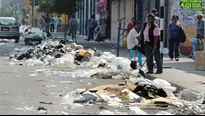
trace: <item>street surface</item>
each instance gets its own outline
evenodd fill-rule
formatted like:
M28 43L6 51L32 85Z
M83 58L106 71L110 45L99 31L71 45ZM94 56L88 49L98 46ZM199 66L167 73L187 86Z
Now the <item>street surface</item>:
M14 48L21 48L25 46L20 44L15 44L9 41L3 42L1 40L0 45L0 78L1 85L0 94L0 114L10 115L8 114L23 115L30 115L45 114L56 115L60 114L64 115L66 114L81 115L87 115L98 114L103 110L98 107L104 106L107 110L119 112L123 112L127 114L134 114L125 107L121 108L115 108L104 105L97 104L93 105L86 105L80 106L76 108L71 108L67 105L62 101L62 97L68 93L77 89L87 89L95 87L101 85L114 84L118 84L124 81L114 80L108 80L84 78L76 78L50 75L46 75L42 73L36 75L35 70L40 69L38 70L46 69L66 71L74 71L74 69L64 68L57 68L49 66L32 66L16 65L12 63L12 61L8 60L10 53L13 52ZM174 69L169 69L170 71L177 70L189 70L189 73L180 73L180 75L185 75L191 73L196 73L205 76L203 71L194 71L194 69L191 70L191 65L193 69L194 62L184 57L182 59L179 63L169 61L167 56L165 59L165 64L170 66ZM85 48L95 47L99 50L106 52L111 52L116 55L116 50L113 48L115 44L107 43L85 42L83 38L79 36L78 44L82 44ZM166 70L161 78L166 79L171 82L173 81L178 82L177 84L184 83L178 76L178 79L170 77L173 75L170 72L168 75ZM120 56L124 57L128 57L128 51L125 49L120 49ZM141 108L148 113L154 114L161 109L145 109ZM38 110L38 107L42 107L46 109L46 113ZM68 83L63 84L63 82L68 81L74 82L72 84ZM43 104L42 102L47 103L51 104ZM170 81L171 80L168 78L175 79ZM196 85L198 83L192 82ZM184 63L188 61L190 63ZM186 85L185 88L189 88Z
M59 69L52 67L47 66L39 67L15 65L8 59L11 52L13 52L14 48L21 48L25 46L25 45L14 44L13 42L8 41L4 42L0 42L0 67L1 65L0 72L1 76L0 80L1 84L0 95L0 114L9 115L9 114L22 115L34 115L41 114L38 110L39 107L47 108L46 113L44 111L42 114L49 114L53 115L62 114L68 114L85 115L98 114L103 111L98 108L103 105L94 105L84 106L72 109L67 106L63 104L62 97L68 93L77 89L87 89L95 87L101 85L114 84L118 84L123 81L111 80L101 80L85 78L81 78L63 77L50 75L46 76L43 74L38 74L37 77L34 73L36 69L46 69L59 70ZM112 51L112 45L107 44L103 44L97 43L93 45L93 43L88 43L84 46L90 47L97 47L98 49L103 48L102 51ZM114 109L110 107L105 106L109 110L118 111L132 114L130 110L123 108ZM63 81L70 81L75 83L73 84L62 84ZM157 111L148 109L146 111L154 114ZM72 71L72 70L64 68L63 67L62 71ZM42 104L39 102L52 103L54 104Z

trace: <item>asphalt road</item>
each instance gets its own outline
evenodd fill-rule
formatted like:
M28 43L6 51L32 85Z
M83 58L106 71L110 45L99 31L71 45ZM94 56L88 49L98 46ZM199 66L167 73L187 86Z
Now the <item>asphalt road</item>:
M0 42L0 67L1 65L0 72L0 100L0 114L6 114L4 115L13 114L18 115L22 114L24 115L39 114L38 108L43 107L47 109L46 112L51 115L56 114L61 114L61 112L65 112L69 114L98 114L101 110L99 109L100 105L89 106L85 106L78 108L71 109L66 107L69 105L62 105L62 96L66 95L67 93L77 89L78 88L89 88L104 84L112 84L119 83L119 81L113 80L99 80L83 78L79 78L77 79L69 77L62 77L50 75L51 76L45 76L44 74L40 74L36 76L32 76L33 72L37 69L41 69L45 68L54 70L58 70L52 67L36 67L28 66L12 65L12 62L7 59L11 51L12 52L14 48L20 48L25 45L19 45L9 42L11 43ZM76 83L74 84L61 84L60 81L71 81ZM52 101L53 105L42 104L38 102L46 102L48 103ZM53 87L45 87L48 85L56 85ZM87 84L91 82L91 86Z

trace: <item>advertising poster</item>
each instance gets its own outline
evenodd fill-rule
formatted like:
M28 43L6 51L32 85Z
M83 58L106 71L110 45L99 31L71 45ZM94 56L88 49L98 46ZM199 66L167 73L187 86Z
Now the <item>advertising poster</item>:
M173 3L173 8L172 14L174 15L178 15L180 20L179 20L183 27L187 35L187 41L180 46L182 46L181 50L182 54L183 52L187 52L183 54L189 54L187 53L192 51L191 50L192 46L191 42L194 37L195 37L196 33L196 20L197 22L196 16L196 12L198 11L202 11L203 8L205 8L205 0L174 0Z

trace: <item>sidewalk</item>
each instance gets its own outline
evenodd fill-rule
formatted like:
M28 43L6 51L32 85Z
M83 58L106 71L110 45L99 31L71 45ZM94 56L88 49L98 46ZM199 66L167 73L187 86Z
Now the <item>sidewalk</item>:
M199 71L195 70L195 64L193 60L183 56L181 57L179 62L169 60L168 56L165 56L164 59L164 65L173 67L170 69L164 69L164 73L160 75L151 75L147 76L151 79L153 79L160 78L168 81L181 89L187 88L197 92L205 92L205 75L205 71ZM111 43L95 42L86 42L84 38L79 36L78 43L78 44L82 44L85 47L95 47L103 52L110 52L114 54L118 53L117 52L115 47L114 49L115 44ZM128 57L129 55L129 54L128 50L121 48L120 49L120 56L123 57ZM61 35L63 34L58 34ZM143 59L145 59L144 57ZM203 82L204 84L202 84Z
M194 61L185 57L181 58L179 62L173 61L167 61L170 60L166 57L164 60L165 63L164 64L173 67L170 69L164 69L164 73L160 75L151 75L147 76L151 79L155 79L158 78L163 79L168 81L174 85L180 88L181 89L187 88L197 92L205 92L205 71L199 71L195 70L195 65Z

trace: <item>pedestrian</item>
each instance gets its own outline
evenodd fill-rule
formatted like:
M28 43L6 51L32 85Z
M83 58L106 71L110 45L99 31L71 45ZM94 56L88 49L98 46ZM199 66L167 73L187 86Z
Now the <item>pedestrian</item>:
M160 26L160 18L156 15L158 15L158 11L155 9L154 9L150 12L154 15L155 19L155 24L159 26ZM148 18L147 17L145 22L148 22Z
M55 28L55 19L53 15L51 15L50 20L50 29L51 33L54 32Z
M176 61L179 61L180 51L179 52L180 46L180 41L181 43L180 39L181 40L179 37L180 33L178 32L180 32L181 24L178 20L179 20L179 17L177 15L173 15L172 17L172 21L169 25L168 27L169 29L168 28L169 38L169 56L171 61L173 61L173 59L174 57ZM175 52L175 56L174 54Z
M192 40L197 42L192 42L197 44L194 44L192 51L189 57L192 58L196 57L195 56L195 52L199 49L200 46L202 51L203 49L204 51L204 20L203 15L201 11L198 11L196 14L197 19L196 34L195 38L196 39Z
M160 30L159 26L155 23L155 18L154 14L150 13L147 17L148 18L148 22L144 23L143 29L142 32L142 41L145 47L146 58L147 60L148 74L153 74L154 72L153 55L154 57L156 62L157 68L157 72L154 74L159 74L163 73L162 64L160 53L160 39L159 41L160 34Z
M70 21L70 31L72 38L73 42L77 43L76 36L78 27L78 23L76 19L75 15L73 15L71 20Z
M88 41L93 40L94 40L94 35L95 29L96 29L98 25L97 26L97 21L95 19L95 15L92 15L90 20L88 22L88 30L89 32L88 37Z
M45 31L44 29L45 25L45 18L43 14L40 19L40 30Z
M139 46L139 38L140 34L139 25L140 23L139 22L135 22L134 24L133 22L133 27L129 32L127 36L127 48L130 50L137 50Z
M132 29L133 29L134 25L136 22L136 18L134 17L130 20L132 21L128 24L127 29L127 36Z
M60 16L58 16L57 20L56 18L57 26L57 32L60 33L61 31L62 20Z
M49 32L49 28L50 20L49 14L46 14L45 21L45 30L47 34Z

